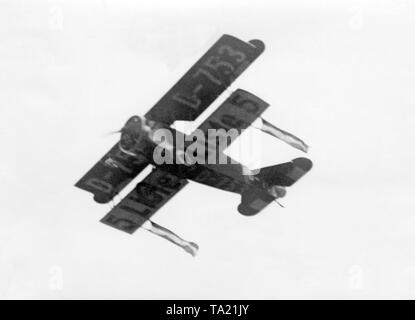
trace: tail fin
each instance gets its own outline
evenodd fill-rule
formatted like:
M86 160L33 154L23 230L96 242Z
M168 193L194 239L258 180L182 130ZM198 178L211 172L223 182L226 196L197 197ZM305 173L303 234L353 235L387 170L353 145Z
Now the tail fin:
M291 186L299 180L303 176L312 169L312 163L310 159L304 158L297 158L289 162L263 168L261 168L257 176L263 181L269 185L277 185L287 187Z

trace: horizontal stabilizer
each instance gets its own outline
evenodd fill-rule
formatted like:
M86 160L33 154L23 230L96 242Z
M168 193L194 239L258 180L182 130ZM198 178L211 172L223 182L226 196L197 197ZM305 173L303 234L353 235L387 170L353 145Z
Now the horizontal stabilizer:
M262 168L257 176L263 181L270 186L277 185L286 187L291 186L299 180L303 176L312 169L312 163L310 159L304 158L297 158L289 162L280 164L268 167Z
M252 188L242 193L241 203L238 207L238 211L243 215L248 216L252 216L257 214L267 207L269 204L275 200L269 193L262 189L256 188Z

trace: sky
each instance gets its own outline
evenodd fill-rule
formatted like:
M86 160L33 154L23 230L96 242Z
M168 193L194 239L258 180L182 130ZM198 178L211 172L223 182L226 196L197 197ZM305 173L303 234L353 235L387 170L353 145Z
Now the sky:
M320 299L415 298L415 227L414 170L415 153L412 148L415 123L415 47L413 39L415 5L407 0L355 1L174 1L114 1L0 0L0 141L3 151L0 161L0 299ZM180 249L144 230L128 235L98 223L111 207L94 203L90 194L73 186L119 138L108 133L119 129L130 116L145 114L158 100L219 37L226 32L243 40L262 39L267 49L232 86L229 92L238 88L250 91L272 105L264 114L265 119L302 138L311 147L308 156L314 163L313 170L289 190L282 202L285 210L273 203L257 216L245 217L238 214L239 196L192 182L156 214L153 220L201 246L199 256L193 258ZM244 150L255 141L255 150L241 162L261 167L291 160L305 154L251 129L231 147Z

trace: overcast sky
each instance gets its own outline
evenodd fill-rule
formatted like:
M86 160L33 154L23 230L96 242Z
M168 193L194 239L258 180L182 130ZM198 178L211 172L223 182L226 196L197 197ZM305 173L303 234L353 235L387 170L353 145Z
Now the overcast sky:
M0 298L92 298L185 299L368 298L415 298L415 201L414 197L415 53L413 38L415 6L408 0L359 1L190 1L151 1L151 6L135 1L96 0L60 1L0 0L0 141L3 151L0 160ZM272 105L263 116L278 126L299 136L310 145L309 158L315 163L312 172L290 189L283 202L285 210L273 203L258 216L247 218L238 213L239 196L194 183L190 184L156 214L153 220L201 246L199 256L193 258L177 247L143 230L131 236L98 223L111 207L94 203L91 195L72 186L119 138L107 133L119 129L132 114L143 115L224 32L245 40L260 39L266 43L266 51L231 87L250 91ZM304 154L261 134L262 151L256 152L254 160L264 166L290 160ZM248 144L248 134L237 141L241 147Z

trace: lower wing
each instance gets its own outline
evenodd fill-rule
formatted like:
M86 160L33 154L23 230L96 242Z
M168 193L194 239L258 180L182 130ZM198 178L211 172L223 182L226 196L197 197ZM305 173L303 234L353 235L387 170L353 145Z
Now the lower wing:
M147 221L165 204L186 185L188 181L162 170L156 168L144 179L118 204L100 221L105 224L125 232L132 234Z

